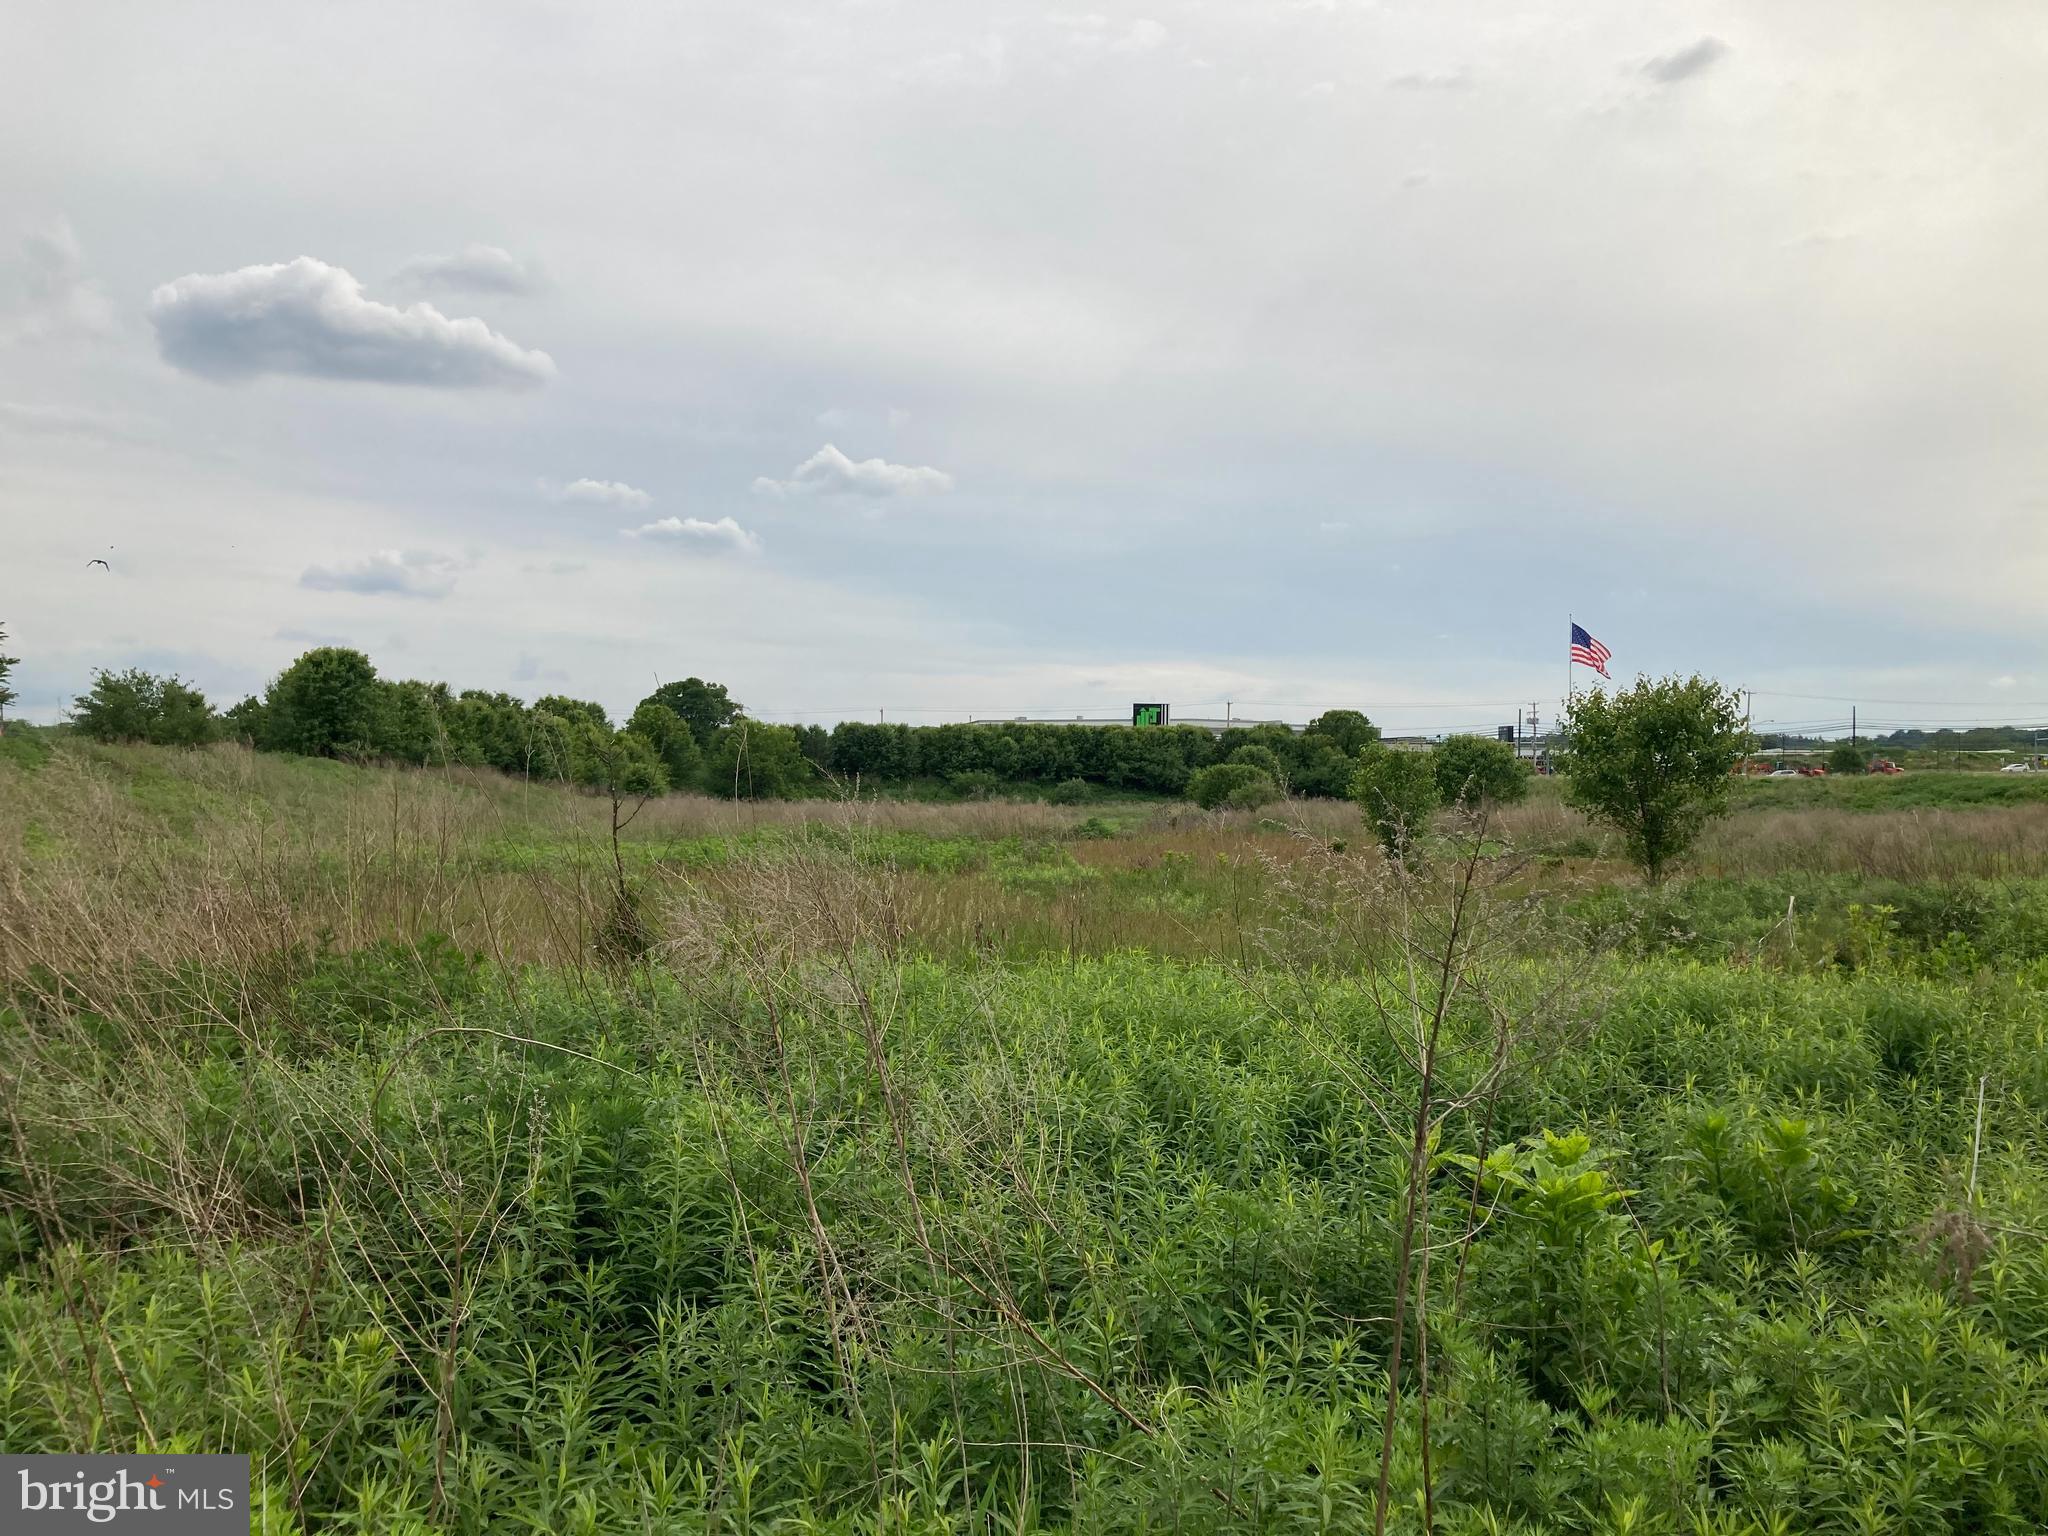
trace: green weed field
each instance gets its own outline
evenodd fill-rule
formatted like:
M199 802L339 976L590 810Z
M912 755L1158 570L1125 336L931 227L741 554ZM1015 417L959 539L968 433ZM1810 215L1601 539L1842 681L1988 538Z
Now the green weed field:
M263 1532L1337 1532L1552 1533L2039 1532L2048 1493L2048 803L1927 803L1891 784L1757 786L1672 882L1645 889L1592 829L1544 795L1483 827L1443 824L1426 873L1398 878L1340 804L1205 816L1183 806L649 804L612 855L602 801L494 777L55 743L0 757L0 1444L11 1452L135 1448L250 1452Z

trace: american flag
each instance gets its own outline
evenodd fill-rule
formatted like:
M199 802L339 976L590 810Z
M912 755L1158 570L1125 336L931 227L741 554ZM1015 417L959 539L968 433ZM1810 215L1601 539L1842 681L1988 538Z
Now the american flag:
M1594 670L1604 677L1610 677L1605 664L1612 654L1607 647L1595 639L1581 626L1574 622L1571 626L1570 658L1573 663L1584 665Z

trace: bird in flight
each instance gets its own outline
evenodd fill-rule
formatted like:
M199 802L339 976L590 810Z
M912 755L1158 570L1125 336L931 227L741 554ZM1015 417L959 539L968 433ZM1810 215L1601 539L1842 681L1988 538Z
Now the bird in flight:
M107 561L102 558L96 558L88 561L88 568L96 565L104 569L110 570L111 569Z

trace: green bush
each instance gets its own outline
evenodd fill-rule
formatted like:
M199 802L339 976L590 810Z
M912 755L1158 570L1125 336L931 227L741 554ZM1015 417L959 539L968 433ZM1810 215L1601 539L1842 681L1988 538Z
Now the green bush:
M1047 801L1053 805L1071 806L1085 803L1094 797L1094 790L1084 779L1069 778L1060 781L1046 794Z
M1731 773L1749 744L1740 699L1715 682L1697 677L1646 679L1611 695L1596 690L1577 695L1568 707L1564 727L1570 745L1562 761L1570 804L1620 830L1628 851L1653 881L1692 844L1709 820L1727 813L1731 792Z
M1483 804L1514 804L1527 798L1529 774L1508 744L1472 735L1450 736L1431 752L1431 763L1439 799L1444 804L1470 808Z
M1254 809L1281 798L1280 788L1272 776L1262 768L1233 759L1229 762L1213 765L1192 775L1187 786L1188 797L1204 809Z
M1433 766L1427 754L1374 746L1363 753L1350 790L1388 857L1400 861L1415 854L1439 802Z
M92 689L75 700L71 716L81 734L101 742L126 741L175 746L199 745L214 738L218 723L206 698L175 675L161 677L136 668L117 673L101 668L94 673Z

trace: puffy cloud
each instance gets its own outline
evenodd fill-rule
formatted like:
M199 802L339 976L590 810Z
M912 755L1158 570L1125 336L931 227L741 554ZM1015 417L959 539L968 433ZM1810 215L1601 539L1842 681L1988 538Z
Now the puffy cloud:
M683 541L726 546L745 553L757 552L760 546L758 536L741 527L730 515L709 521L693 517L679 518L671 516L621 531L627 538L646 538Z
M554 377L555 365L545 352L525 350L475 318L449 319L424 301L402 309L368 299L351 273L307 256L288 263L252 266L225 273L187 275L154 290L147 309L165 359L181 369L215 380L240 380L268 373L444 387L531 387Z
M459 563L451 556L418 551L380 550L362 559L341 564L309 566L300 577L299 586L313 590L434 599L445 597L453 588Z
M1727 43L1711 35L1703 35L1692 43L1668 53L1653 58L1642 64L1642 72L1661 84L1676 84L1705 72L1732 50Z
M549 491L555 500L613 506L638 510L652 506L653 498L650 493L622 482L580 478L556 490Z
M396 281L415 289L456 293L497 295L522 295L536 292L543 284L537 271L500 247L471 243L453 253L422 255L406 263L396 274Z
M892 464L878 457L855 462L829 442L796 468L786 480L758 477L751 488L758 494L780 497L808 494L852 494L875 498L944 493L954 489L952 476L933 467Z

